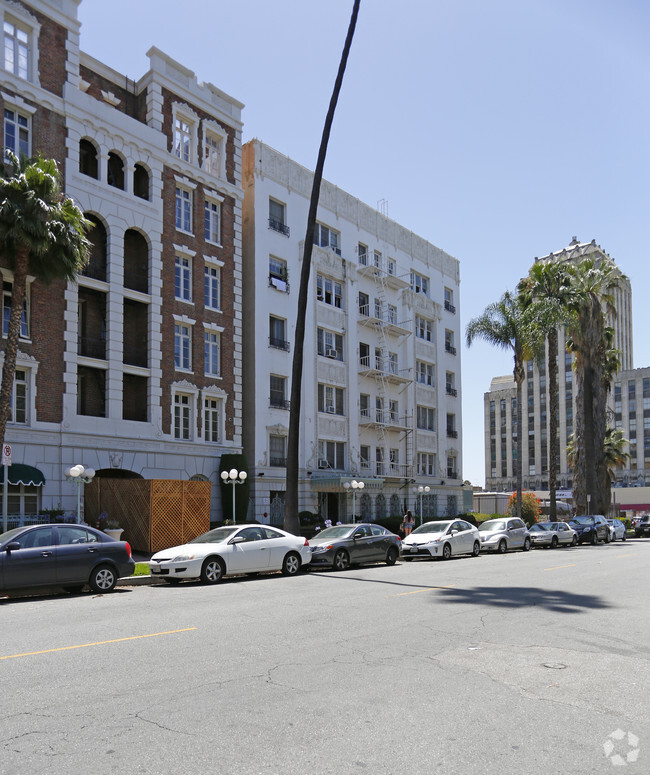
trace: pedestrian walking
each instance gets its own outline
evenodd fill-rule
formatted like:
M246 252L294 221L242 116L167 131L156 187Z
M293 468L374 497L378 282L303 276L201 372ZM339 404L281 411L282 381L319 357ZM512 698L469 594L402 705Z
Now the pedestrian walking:
M401 527L405 537L409 535L413 529L415 525L415 521L411 510L407 510L406 515L405 513Z

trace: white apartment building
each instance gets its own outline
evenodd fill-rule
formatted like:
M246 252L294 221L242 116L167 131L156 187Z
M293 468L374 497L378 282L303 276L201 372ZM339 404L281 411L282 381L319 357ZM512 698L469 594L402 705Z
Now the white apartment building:
M512 374L494 378L484 398L485 458L486 489L492 491L512 491L517 488L515 467L517 440L516 415L516 387ZM527 490L548 490L548 356L542 365L527 361L522 400L522 431L523 435L522 464L523 485ZM558 338L558 388L560 462L557 485L562 489L572 489L572 475L567 462L566 447L574 429L573 422L575 407L573 356L565 350L566 339L564 331L560 330ZM632 369L632 331L631 286L626 277L614 293L615 315L608 322L614 329L614 346L619 349L622 370ZM581 243L574 237L569 247L536 260L578 261L589 256L597 260L608 256L595 242ZM614 412L614 396L611 392L607 403L610 412Z
M402 514L407 507L420 512L420 496L412 491L420 486L430 488L421 496L424 517L456 514L462 509L459 275L459 261L329 182L323 181L315 231L305 338L299 454L299 508L336 520L369 519ZM243 335L244 339L243 436L251 489L250 516L261 521L281 522L284 510L285 476L291 374L298 289L313 173L256 139L243 146L243 250L244 262ZM348 487L354 479L365 484L354 496Z

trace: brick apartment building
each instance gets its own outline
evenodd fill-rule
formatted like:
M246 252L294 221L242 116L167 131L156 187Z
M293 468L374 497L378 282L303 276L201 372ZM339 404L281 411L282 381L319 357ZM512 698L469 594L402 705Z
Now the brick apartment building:
M242 267L241 104L153 47L148 53L150 69L136 82L81 52L76 0L19 2L1 1L5 66L0 73L5 147L30 156L40 153L58 161L66 189L93 223L91 260L77 283L57 282L48 287L30 277L18 355L11 415L5 438L13 446L14 480L9 487L9 513L34 514L48 508L76 509L76 488L65 481L64 468L79 463L94 468L99 476L206 479L217 485L220 454L241 451ZM2 261L4 338L6 334L13 277ZM212 519L220 515L219 487L213 486Z

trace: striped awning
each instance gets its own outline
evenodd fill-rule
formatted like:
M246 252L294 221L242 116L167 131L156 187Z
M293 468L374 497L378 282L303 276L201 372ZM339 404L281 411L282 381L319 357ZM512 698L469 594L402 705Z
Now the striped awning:
M368 477L356 477L344 474L336 475L328 474L323 476L315 475L311 476L311 485L312 489L322 492L335 492L344 493L353 491L351 486L349 490L344 486L346 482L350 483L354 480L364 483L364 490L356 490L357 495L367 491L378 491L383 489L384 480L380 478Z
M10 484L17 485L21 484L28 486L40 486L44 484L46 480L42 472L37 468L24 464L13 464L8 467L8 480Z

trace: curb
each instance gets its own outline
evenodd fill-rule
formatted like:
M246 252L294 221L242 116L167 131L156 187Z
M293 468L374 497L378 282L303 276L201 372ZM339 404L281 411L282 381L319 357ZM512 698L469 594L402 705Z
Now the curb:
M149 585L158 581L158 580L149 575L140 575L142 576L123 577L118 579L117 586L132 586Z

